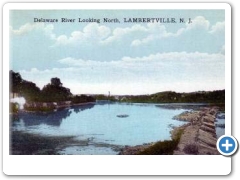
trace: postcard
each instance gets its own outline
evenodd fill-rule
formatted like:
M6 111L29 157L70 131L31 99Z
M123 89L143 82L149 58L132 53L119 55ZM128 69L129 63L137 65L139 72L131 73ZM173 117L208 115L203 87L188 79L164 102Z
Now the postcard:
M84 3L72 4L62 3L56 4L32 3L9 3L4 6L4 60L3 64L4 84L4 102L10 106L4 107L4 172L9 175L129 175L225 175L231 173L231 156L237 149L237 141L231 134L231 6L223 3L196 4L184 3ZM161 163L156 167L156 162ZM49 172L50 167L55 167Z

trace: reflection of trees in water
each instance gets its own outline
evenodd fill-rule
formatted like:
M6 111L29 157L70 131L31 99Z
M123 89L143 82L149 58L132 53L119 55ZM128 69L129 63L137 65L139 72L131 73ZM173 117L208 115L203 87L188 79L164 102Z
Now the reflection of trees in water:
M63 119L65 119L71 115L71 111L68 109L59 109L59 110L52 112L45 113L35 112L27 113L29 112L22 112L18 114L18 119L23 121L25 126L31 126L43 124L54 126L60 126L61 123Z
M87 109L90 109L94 107L94 104L88 104L90 105L75 106L70 109L69 108L61 109L56 110L58 111L44 113L36 112L30 112L32 113L25 112L21 112L16 115L10 117L12 120L13 127L18 120L22 120L25 126L34 126L44 124L52 126L60 126L62 122L63 119L65 119L70 116L72 112L72 108L74 112L78 113Z
M186 104L182 103L184 104L179 104L175 103L177 104L172 103L174 104L169 104L155 105L155 107L165 109L171 110L184 109L199 110L201 108L205 107L209 107L209 104Z
M89 104L85 105L73 106L72 108L75 113L78 113L85 110L93 108L95 104Z

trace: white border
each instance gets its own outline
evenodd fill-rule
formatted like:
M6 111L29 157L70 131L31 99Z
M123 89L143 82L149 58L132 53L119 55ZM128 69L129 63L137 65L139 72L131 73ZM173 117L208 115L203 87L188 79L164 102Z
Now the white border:
M225 130L227 135L231 135L231 63L229 62L231 59L231 8L229 4L223 3L136 3L72 3L68 4L62 3L10 3L4 5L3 10L3 106L3 172L8 175L228 175L231 171L231 158L219 155L205 156L206 155L197 156L193 155L185 156L178 155L174 156L97 156L99 155L91 156L86 155L76 156L25 156L9 155L9 112L9 85L8 81L9 77L9 11L11 9L83 9L187 9L225 9L225 68L225 82L226 98L225 102L226 106L226 125Z

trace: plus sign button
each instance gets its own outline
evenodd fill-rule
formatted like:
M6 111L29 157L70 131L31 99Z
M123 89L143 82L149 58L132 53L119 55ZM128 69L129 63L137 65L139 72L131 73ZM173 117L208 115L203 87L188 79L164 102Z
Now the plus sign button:
M229 156L233 155L236 151L238 147L238 143L236 139L232 136L231 136L224 135L220 137L217 142L217 148L218 150L222 155Z

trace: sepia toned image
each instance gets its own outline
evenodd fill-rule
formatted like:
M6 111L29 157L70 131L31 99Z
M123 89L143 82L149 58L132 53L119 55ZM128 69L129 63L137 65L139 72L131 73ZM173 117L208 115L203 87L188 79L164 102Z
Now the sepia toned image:
M141 9L99 9L29 10L9 10L9 103L10 107L9 144L9 155L16 155L219 155L216 145L217 139L225 133L225 9Z

